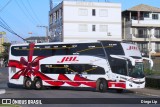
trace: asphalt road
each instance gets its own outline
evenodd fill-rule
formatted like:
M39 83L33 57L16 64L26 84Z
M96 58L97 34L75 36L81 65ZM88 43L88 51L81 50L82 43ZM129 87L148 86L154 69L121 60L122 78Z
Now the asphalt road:
M87 88L70 88L64 87L57 90L55 89L34 90L26 90L22 88L9 88L7 87L7 83L8 69L6 68L0 68L0 90L4 90L7 92L4 94L0 94L0 98L65 98L66 98L67 101L67 98L82 98L82 99L87 98L119 98L119 99L126 98L126 101L128 101L127 99L133 98L133 100L139 98L157 98L155 97L148 96L142 95L138 95L133 93L133 92L125 90L124 93L116 93L116 91L112 90L109 91L105 93L96 92L95 89ZM156 105L140 104L102 104L56 104L48 105L50 104L47 104L43 105L20 105L23 107L44 107L82 107L120 107L125 107L123 106L129 107L127 106L134 107L155 107L159 107L160 105ZM119 100L117 99L115 99L115 100Z

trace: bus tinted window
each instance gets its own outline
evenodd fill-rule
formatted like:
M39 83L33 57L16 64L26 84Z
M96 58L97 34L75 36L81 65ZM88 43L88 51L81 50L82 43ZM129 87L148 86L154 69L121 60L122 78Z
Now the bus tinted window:
M45 45L37 45L34 47L34 51L33 55L36 56L46 56L63 55L86 55L99 56L103 57L105 56L104 53L103 49L100 43L80 43L82 44L78 43L80 44L61 44ZM29 50L29 46L13 46L11 49L11 54L15 56L28 56Z
M78 44L77 52L75 53L78 53L80 55L86 55L99 56L104 57L105 56L103 48L100 43L86 43L82 44Z
M41 70L43 73L50 74L66 74L67 72L67 68L64 67L64 65L57 65L59 66L51 65L41 65Z
M124 55L124 52L121 44L120 43L120 42L113 41L109 41L105 42L107 41L102 41L102 43L106 52L109 58L111 54L112 55Z
M125 60L113 58L112 57L110 65L113 73L115 73L123 75L127 75L127 64Z
M14 46L12 47L11 48L11 54L15 56L28 56L29 52L28 48L30 47L26 46Z
M74 64L70 65L68 64L64 65L60 64L61 65L57 64L53 65L54 64L42 64L41 67L41 72L48 74L97 74L101 75L105 74L105 72L104 68L92 65L84 64Z

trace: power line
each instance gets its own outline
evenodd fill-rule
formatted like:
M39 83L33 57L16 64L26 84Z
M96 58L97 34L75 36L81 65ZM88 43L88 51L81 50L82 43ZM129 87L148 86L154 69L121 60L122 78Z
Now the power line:
M9 0L0 10L0 12L4 10L2 9L6 9L4 8L7 7L12 0Z
M13 34L17 36L23 40L26 41L24 38L19 35L14 31L13 31L7 23L0 17L0 26L4 29Z
M24 8L28 14L35 23L37 22L31 14L30 14L29 10L24 3L23 0L20 0Z
M29 17L24 10L20 5L18 1L16 0L15 0L16 2L16 3L22 12L33 25L35 25L35 22L29 18ZM21 1L23 0L19 0Z
M31 5L30 1L28 0L27 1L28 3L32 12L38 21L41 23L41 22L37 16L37 15Z
M7 4L4 2L7 0L1 0L0 7L1 9L3 6L3 4Z

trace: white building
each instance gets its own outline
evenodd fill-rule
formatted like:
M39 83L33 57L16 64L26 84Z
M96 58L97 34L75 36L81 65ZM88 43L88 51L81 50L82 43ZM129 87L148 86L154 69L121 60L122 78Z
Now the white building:
M137 43L141 52L142 52L148 55L149 53L149 52L154 56L160 56L160 8L158 8L142 4L135 6L126 10L122 12L123 28L123 34L121 35L124 35L123 39L132 41Z
M65 0L50 10L49 15L49 30L51 35L53 39L52 41L75 41L94 40L121 40L122 36L121 37L122 32L121 21L121 4L117 3L101 2L96 2L76 1L65 1Z

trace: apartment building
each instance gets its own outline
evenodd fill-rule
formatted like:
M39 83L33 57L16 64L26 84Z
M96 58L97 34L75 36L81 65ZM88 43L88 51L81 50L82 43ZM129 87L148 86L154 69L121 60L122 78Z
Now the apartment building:
M53 42L54 41L83 41L90 40L88 41L95 40L121 40L122 38L121 33L122 35L121 16L121 4L119 3L101 2L97 2L77 1L67 1L63 0L62 2L57 5L49 11L49 31Z
M5 39L6 34L7 33L3 31L1 32L0 33L0 55L3 51L4 53L4 50L3 43L6 42L6 37Z
M136 6L135 6L126 10L122 12L122 26L123 30L122 31L123 39L126 40L136 42L139 47L139 48L143 54L149 55L150 52L152 56L160 56L160 8L155 7L143 4L141 4Z

